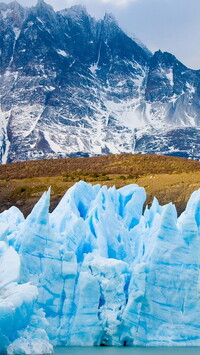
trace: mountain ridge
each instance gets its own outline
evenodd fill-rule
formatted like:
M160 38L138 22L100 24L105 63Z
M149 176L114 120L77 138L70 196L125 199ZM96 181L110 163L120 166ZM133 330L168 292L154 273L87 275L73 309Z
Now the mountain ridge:
M169 53L158 51L152 55L135 41L123 32L112 15L106 14L103 19L97 21L87 13L87 9L77 4L71 8L55 12L51 6L40 0L34 7L24 8L16 2L0 6L0 37L1 63L0 88L1 108L0 112L1 126L0 140L1 144L1 159L3 163L24 160L76 156L85 156L122 153L149 153L172 154L199 159L200 144L199 140L200 90L200 71L190 70ZM177 133L187 138L188 144L177 143Z

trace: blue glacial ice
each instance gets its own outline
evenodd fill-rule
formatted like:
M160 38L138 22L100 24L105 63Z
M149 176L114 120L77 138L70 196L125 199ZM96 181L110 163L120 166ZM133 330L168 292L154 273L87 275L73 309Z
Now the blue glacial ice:
M45 192L26 220L16 206L0 214L0 352L11 354L45 354L53 352L53 346L59 345L70 346L92 346L96 345L131 346L200 346L200 190L193 193L183 213L177 218L176 207L171 203L162 207L155 198L150 208L143 208L146 197L145 189L134 184L118 189L99 185L93 186L84 182L79 182L69 189L54 211L49 214L50 191Z

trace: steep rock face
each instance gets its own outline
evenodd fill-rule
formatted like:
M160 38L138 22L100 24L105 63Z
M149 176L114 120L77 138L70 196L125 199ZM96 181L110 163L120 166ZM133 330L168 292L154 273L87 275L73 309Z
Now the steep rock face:
M1 128L1 158L3 162L49 157L54 157L84 154L88 155L109 153L132 152L156 152L170 154L176 153L197 158L198 154L194 153L194 144L198 153L199 143L198 135L199 117L200 75L198 71L188 69L169 53L157 52L153 55L136 41L127 36L119 27L112 15L106 14L104 19L97 21L89 15L84 7L76 6L57 12L42 0L34 7L25 9L16 2L0 5L0 84L1 108L0 112ZM179 143L176 149L174 145L178 142L173 138L177 128L183 129L183 133L189 138L191 126L195 133L194 143L190 137L184 151ZM152 147L154 137L158 140L158 147ZM165 137L166 147L163 147L163 134Z
M146 100L152 104L152 112L158 103L163 110L163 117L166 117L168 123L172 125L185 126L199 126L199 117L200 113L199 98L199 81L200 77L197 71L191 70L186 67L181 63L171 54L158 51L153 56L150 61L149 71L145 94ZM155 111L151 113L155 115Z

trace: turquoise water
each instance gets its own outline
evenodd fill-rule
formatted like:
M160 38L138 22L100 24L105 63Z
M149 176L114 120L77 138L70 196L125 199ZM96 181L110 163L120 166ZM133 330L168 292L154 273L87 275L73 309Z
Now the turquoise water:
M64 347L57 347L54 351L54 355L111 355L166 355L200 355L200 347L170 347L166 348L162 347L158 348L152 347L145 348L137 347L68 347L62 348Z

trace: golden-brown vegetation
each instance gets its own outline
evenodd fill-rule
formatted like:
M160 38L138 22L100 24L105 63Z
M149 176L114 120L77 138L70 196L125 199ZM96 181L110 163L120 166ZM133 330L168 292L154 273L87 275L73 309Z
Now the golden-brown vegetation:
M78 158L60 159L20 162L0 166L0 212L15 204L18 207L27 215L39 198L43 192L51 185L51 210L54 208L69 187L79 180L83 180L94 184L98 183L109 186L116 185L117 189L127 184L134 183L144 186L147 192L147 204L151 203L153 196L157 197L162 205L171 201L175 203L179 213L185 208L185 205L191 193L200 187L200 162L179 158L165 156L151 155L124 155L112 155L88 158Z

